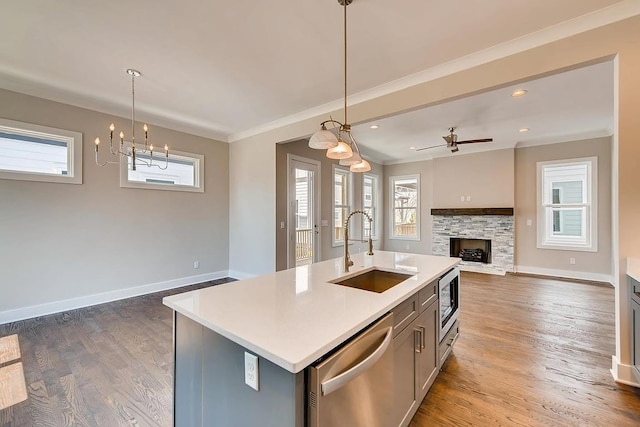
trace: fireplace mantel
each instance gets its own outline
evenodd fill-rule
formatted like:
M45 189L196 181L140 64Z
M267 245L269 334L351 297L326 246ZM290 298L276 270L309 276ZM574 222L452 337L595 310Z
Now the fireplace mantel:
M431 215L448 216L456 216L460 215L475 216L498 215L505 216L514 216L514 208L435 208L431 210Z

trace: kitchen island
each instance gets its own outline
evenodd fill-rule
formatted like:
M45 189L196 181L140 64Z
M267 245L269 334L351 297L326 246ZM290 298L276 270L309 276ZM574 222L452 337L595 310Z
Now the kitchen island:
M352 256L355 265L345 274L342 258L327 261L164 298L164 304L175 310L174 325L175 365L174 392L175 426L220 425L305 426L305 369L436 280L459 262L457 258L441 257L379 251L372 256L361 253ZM377 293L330 283L340 278L354 276L373 268L408 274L409 278L382 293ZM258 356L257 391L246 385L245 354Z

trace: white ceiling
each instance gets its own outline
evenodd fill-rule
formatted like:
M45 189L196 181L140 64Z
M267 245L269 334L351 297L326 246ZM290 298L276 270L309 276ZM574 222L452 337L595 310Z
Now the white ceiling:
M144 74L136 86L137 117L150 123L227 141L284 118L315 108L330 110L329 104L342 98L342 10L335 0L281 0L259 1L182 0L90 1L82 0L25 0L5 2L0 18L0 87L126 117L131 104L127 68L136 68ZM596 15L610 20L621 19L617 14L639 13L637 0L449 0L356 0L349 8L349 94L361 93L471 54L571 20L577 31L584 30L575 18L592 25ZM432 125L438 136L451 124L472 124L480 105L471 114L440 120ZM473 128L468 136L478 137L494 129Z
M605 62L600 64L553 75L521 84L500 89L365 124L354 126L353 133L362 151L372 159L384 163L425 160L429 158L464 154L506 148L560 142L592 137L607 136L613 134L614 92L613 62ZM446 143L442 138L451 126L455 126L459 141L471 139L493 138L493 142L460 145L458 153L452 154L446 146L415 152L410 147L422 148ZM524 97L515 98L510 95L517 89L524 89L528 91ZM529 128L527 133L519 133L521 128ZM371 129L370 124L377 124L379 129Z

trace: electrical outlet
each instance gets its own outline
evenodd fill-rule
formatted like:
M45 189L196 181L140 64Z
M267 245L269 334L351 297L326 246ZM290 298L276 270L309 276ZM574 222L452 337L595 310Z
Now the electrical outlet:
M471 196L466 196L466 201L468 201L466 202L471 201Z
M199 267L199 261L194 261L193 266L194 269L198 269Z
M259 379L258 358L257 356L246 352L244 354L244 365L245 379L245 383L252 388L257 391L259 391Z
M464 202L465 201L465 197L464 196L460 196L460 201Z
M574 259L573 257L569 259L569 263L572 265L575 265L576 263L575 257Z

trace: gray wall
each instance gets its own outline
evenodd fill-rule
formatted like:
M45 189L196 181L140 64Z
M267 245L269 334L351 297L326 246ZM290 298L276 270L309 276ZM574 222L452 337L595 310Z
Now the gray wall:
M517 266L592 273L604 275L612 274L611 203L612 173L612 148L611 137L594 139L531 147L519 148L515 150L516 237L515 252ZM537 177L536 162L586 157L598 156L598 252L592 252L537 249L536 218L537 203L536 198ZM569 258L575 258L575 265L569 264ZM532 226L526 225L530 218Z
M514 149L506 149L470 154L463 154L464 146L462 146L461 151L455 155L446 157L437 158L433 160L434 169L433 190L433 203L435 208L465 208L488 207L514 207ZM463 202L460 197L466 198Z
M312 149L308 147L308 140L305 139L276 145L276 270L282 270L287 268L287 229L281 229L280 224L283 220L287 225L287 154L293 155L321 162L321 219L328 221L329 227L320 227L321 239L321 259L325 260L342 256L343 252L343 246L333 247L331 239L333 216L332 194L333 172L333 165L339 161L326 158L325 150ZM362 205L362 173L352 173L353 193L353 204L352 209L360 209ZM350 225L350 237L355 238L360 238L360 216L356 215L352 219ZM383 183L383 166L370 161L372 167L371 174L378 175L381 187ZM350 246L350 252L358 252L366 250L366 244L355 243ZM382 248L383 241L382 237L374 242L374 248ZM386 230L380 220L380 228L383 236ZM383 197L382 190L380 196Z
M110 292L176 279L229 270L229 144L157 127L151 123L150 137L157 146L169 145L170 149L205 154L205 193L195 193L119 188L119 165L97 166L94 161L93 139L98 136L106 140L109 123L113 121L117 128L129 128L129 120L0 89L0 117L14 120L81 132L83 136L83 185L76 185L6 180L0 179L0 280L1 285L0 312L40 304ZM194 260L200 261L200 269L193 269Z

